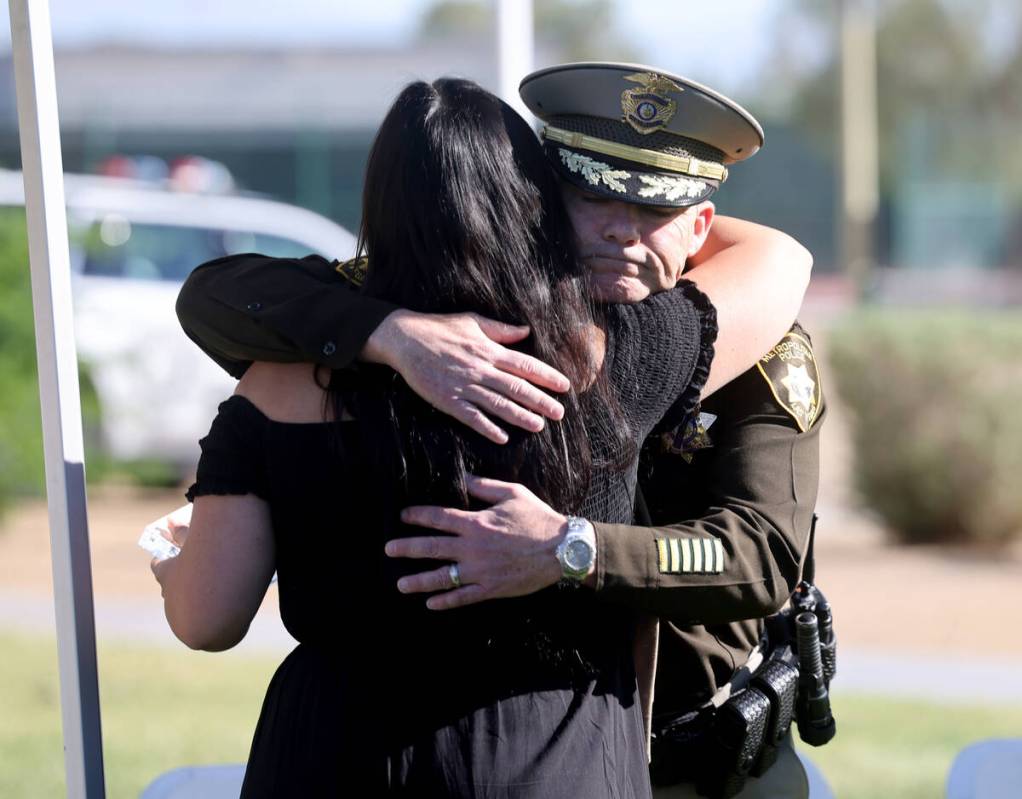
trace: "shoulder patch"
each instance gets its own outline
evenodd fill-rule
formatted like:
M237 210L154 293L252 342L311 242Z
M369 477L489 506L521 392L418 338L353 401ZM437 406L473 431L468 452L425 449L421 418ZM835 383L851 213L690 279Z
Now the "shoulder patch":
M717 574L723 571L725 563L724 551L721 540L717 538L656 538L659 573L666 574L698 573Z
M797 326L787 333L782 340L757 362L757 369L765 380L778 404L791 415L803 433L810 429L820 413L822 401L822 392L817 364L809 339Z
M335 261L334 264L335 271L342 275L347 280L357 286L362 286L366 278L368 266L368 257L363 256L359 258L350 259L346 261Z

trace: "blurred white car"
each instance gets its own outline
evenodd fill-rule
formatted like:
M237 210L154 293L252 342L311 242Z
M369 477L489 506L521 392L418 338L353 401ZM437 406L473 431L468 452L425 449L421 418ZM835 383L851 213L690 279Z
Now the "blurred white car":
M295 258L313 253L340 260L353 256L356 241L348 231L318 214L290 205L252 196L184 193L141 181L67 174L64 181L68 215L76 341L79 359L88 365L101 405L101 439L107 453L118 460L157 459L175 464L184 470L194 466L198 453L197 441L207 432L218 403L232 393L235 382L184 335L173 308L182 281L197 264L229 253L252 252ZM23 206L22 173L0 169L0 206Z

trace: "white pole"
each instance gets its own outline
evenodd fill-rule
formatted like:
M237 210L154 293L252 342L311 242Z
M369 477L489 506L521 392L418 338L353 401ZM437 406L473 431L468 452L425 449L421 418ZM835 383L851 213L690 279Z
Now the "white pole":
M875 260L873 237L879 202L879 162L876 54L876 11L873 0L842 0L840 7L841 65L841 174L842 178L841 247L845 270L860 292L864 289Z
M72 799L100 799L105 795L90 558L86 509L84 458L77 363L73 331L69 258L50 18L47 0L9 0L10 17L25 195L49 515L67 792Z
M496 0L496 15L498 95L531 123L534 119L520 98L518 90L519 83L534 67L534 29L532 0Z

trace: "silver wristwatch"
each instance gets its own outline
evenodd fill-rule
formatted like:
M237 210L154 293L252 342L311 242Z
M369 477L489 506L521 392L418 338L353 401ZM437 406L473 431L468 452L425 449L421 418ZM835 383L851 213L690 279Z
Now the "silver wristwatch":
M595 561L596 555L596 541L595 530L589 521L580 517L568 516L566 535L556 549L556 556L562 567L562 580L578 583L587 576Z

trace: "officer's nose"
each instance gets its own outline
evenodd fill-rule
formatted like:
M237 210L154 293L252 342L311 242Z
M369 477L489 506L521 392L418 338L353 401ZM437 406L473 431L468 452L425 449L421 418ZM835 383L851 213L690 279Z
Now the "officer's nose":
M609 203L606 208L607 212L604 218L602 232L604 240L611 241L626 247L636 245L641 239L641 233L635 209L627 204L620 202Z

